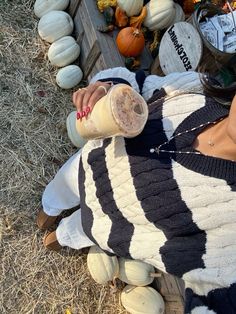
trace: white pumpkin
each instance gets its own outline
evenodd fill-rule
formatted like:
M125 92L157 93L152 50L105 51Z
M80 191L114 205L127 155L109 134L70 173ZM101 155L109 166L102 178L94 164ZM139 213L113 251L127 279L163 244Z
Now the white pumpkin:
M173 0L151 0L150 2L146 4L147 12L147 14L144 20L144 24L148 29L152 31L157 30L161 30L166 28L170 26L173 19L175 15L175 6Z
M82 148L85 144L87 141L87 140L81 137L76 128L77 113L76 111L72 111L68 116L66 120L67 133L70 140L74 146L78 148Z
M92 246L89 251L88 255L87 256L87 265L90 273L92 277L97 283L101 284L105 284L109 281L111 281L118 276L119 269L119 265L118 260L116 256L109 256L105 253L97 246Z
M65 36L54 42L50 47L48 51L48 58L51 63L56 66L61 67L68 65L75 61L79 56L80 52L80 47L72 36Z
M53 10L65 10L67 7L69 3L69 0L36 0L34 6L34 12L36 16L40 18L47 13Z
M155 274L155 270L153 266L147 263L143 262L139 260L132 260L123 258L119 258L119 274L118 278L124 282L128 284L134 285L137 286L145 286L149 284L154 280Z
M127 16L131 17L132 16L138 15L141 11L143 6L143 0L117 0L117 4L120 8L126 12Z
M154 289L150 287L136 287L131 285L127 285L123 290L121 294L121 302L124 307L129 313L134 314L163 314L165 309L165 306L164 301L161 295Z
M68 65L68 66L61 68L58 72L56 76L56 81L59 87L60 87L64 89L69 89L74 87L82 80L83 74L83 73L79 66L75 65Z
M44 40L50 43L51 43L63 37L71 34L73 30L74 24L72 19L70 15L67 13L63 11L59 11L55 10L56 11L51 11L43 16L42 17L39 21L38 26L38 32L40 37Z
M172 24L186 20L185 19L185 14L182 8L179 4L175 3L174 6L175 4L175 14L174 19L172 23ZM169 26L171 26L170 24Z

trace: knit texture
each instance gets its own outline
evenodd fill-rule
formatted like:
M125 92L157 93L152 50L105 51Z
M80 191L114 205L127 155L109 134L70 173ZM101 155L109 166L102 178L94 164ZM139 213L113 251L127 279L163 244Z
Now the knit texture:
M184 279L186 284L186 298L185 313L212 313L226 314L236 313L236 283L236 222L236 163L231 161L209 156L194 154L193 141L203 128L199 128L175 138L165 145L165 150L184 151L192 151L190 154L167 153L151 154L150 149L164 143L174 135L209 121L213 122L228 115L228 111L213 100L195 92L168 98L169 93L176 94L173 85L181 84L180 80L169 79L175 84L169 85L167 76L164 88L155 95L156 101L149 105L149 119L142 133L133 139L117 137L96 142L90 140L83 148L80 166L79 186L81 198L82 222L84 230L91 240L107 252L128 258L143 260L161 270ZM144 93L151 81L149 76L142 89ZM196 73L191 74L195 78L193 86L200 88L199 81L196 82ZM159 85L151 84L153 91L162 87ZM161 81L158 77L153 81ZM158 96L167 94L164 98Z

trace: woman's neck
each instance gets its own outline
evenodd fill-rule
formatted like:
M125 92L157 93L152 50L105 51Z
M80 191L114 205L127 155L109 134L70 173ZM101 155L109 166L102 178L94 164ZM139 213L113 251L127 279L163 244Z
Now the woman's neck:
M228 132L230 120L230 117L228 116L217 123L209 126L202 131L197 137L194 142L193 147L205 155L207 155L230 160L236 161L236 144Z

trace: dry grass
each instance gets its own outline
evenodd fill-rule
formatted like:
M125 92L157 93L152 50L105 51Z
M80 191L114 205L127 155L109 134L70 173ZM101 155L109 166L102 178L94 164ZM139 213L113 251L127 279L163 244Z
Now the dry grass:
M86 253L65 249L59 254L46 251L43 247L41 241L43 234L37 230L35 223L36 212L40 206L41 195L46 185L66 159L73 154L74 150L67 137L65 125L66 116L73 108L71 100L72 91L63 91L55 85L55 78L56 69L51 66L45 57L48 46L38 38L36 29L37 23L33 13L31 0L0 0L0 163L1 167L0 180L0 257L1 264L0 273L0 313L5 314L48 313L65 313L68 308L73 314L86 313L112 313L117 314L126 313L118 303L118 293L113 294L108 287L96 285L88 273L86 265Z

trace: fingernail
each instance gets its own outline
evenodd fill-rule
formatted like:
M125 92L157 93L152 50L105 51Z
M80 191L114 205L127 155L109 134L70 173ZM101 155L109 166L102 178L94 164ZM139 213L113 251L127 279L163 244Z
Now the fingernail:
M81 117L81 113L79 112L77 112L77 119L78 121Z
M91 108L88 106L86 108L86 117L90 112Z
M82 111L82 118L86 116L86 112L84 111Z

